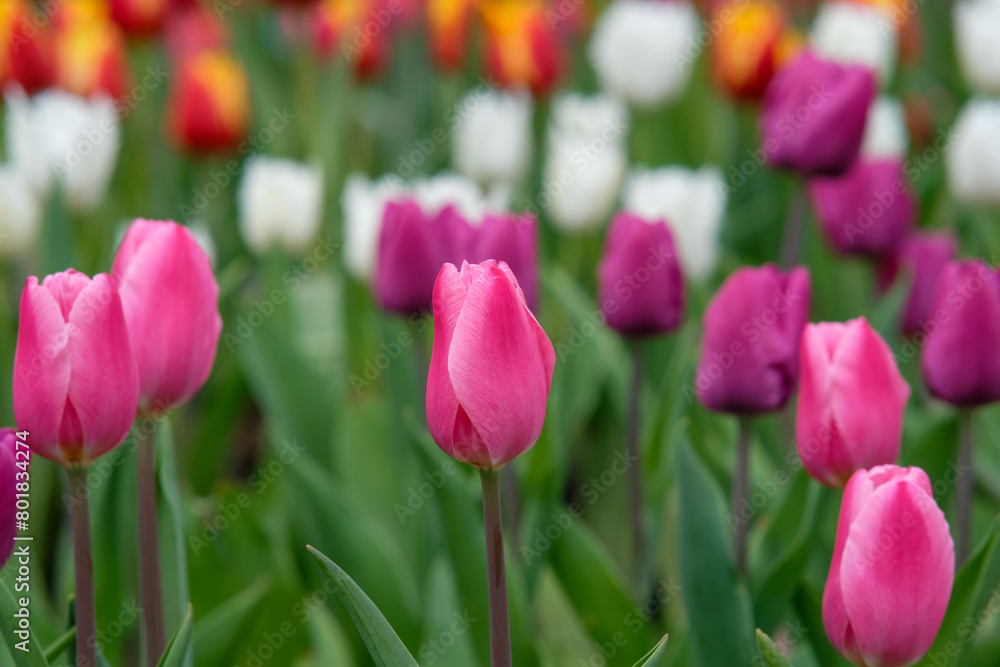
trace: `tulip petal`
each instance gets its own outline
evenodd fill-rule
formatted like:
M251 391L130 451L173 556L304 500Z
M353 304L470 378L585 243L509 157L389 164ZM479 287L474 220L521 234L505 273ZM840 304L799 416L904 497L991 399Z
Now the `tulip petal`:
M944 515L926 491L901 479L894 479L875 490L852 523L844 549L841 571L841 584L846 610L861 654L869 665L911 665L925 654L932 644L945 614L954 578L954 547Z
M91 284L80 293L72 309L67 326L69 333L69 353L72 372L68 398L76 412L83 435L84 449L82 463L88 463L121 443L128 434L134 420L138 404L138 374L120 300L107 275L99 274L93 278Z
M529 311L505 264L486 267L482 274L472 278L467 299L455 325L448 362L448 369L456 395L476 429L490 448L490 456L494 466L499 467L534 444L543 428L546 403L555 357L551 344Z
M37 278L29 277L21 298L18 339L15 355L13 379L13 406L18 428L31 432L31 448L49 460L60 461L62 457L58 445L62 418L70 386L71 368L67 327L59 303L48 289L38 284Z

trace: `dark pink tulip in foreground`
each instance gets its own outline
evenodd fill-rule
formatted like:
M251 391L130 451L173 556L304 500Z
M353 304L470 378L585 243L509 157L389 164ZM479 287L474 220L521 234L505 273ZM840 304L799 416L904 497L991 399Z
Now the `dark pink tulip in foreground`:
M1000 400L1000 281L996 270L977 259L948 263L941 272L935 290L931 308L933 323L922 350L921 358L925 381L933 395L953 405L973 407Z
M900 374L888 345L869 325L863 317L844 323L807 324L803 332L800 355L800 386L797 410L796 439L799 454L807 471L816 479L829 486L843 486L856 470L896 462L899 456L903 414L910 390Z
M208 258L187 229L173 222L138 220L131 225L122 242L115 259L112 275L119 292L139 373L140 390L139 407L142 412L159 413L186 402L201 388L211 371L222 326L218 305L219 289Z
M109 276L100 273L92 279L71 269L64 272L47 276L40 285L36 277L29 277L21 298L18 338L14 364L13 403L18 429L31 432L29 441L33 452L67 467L85 466L120 444L128 434L136 414L138 403L138 373L119 296Z
M0 569L4 566L13 552L17 530L16 512L18 473L22 471L16 466L16 436L13 428L0 428ZM26 481L29 477L25 474L20 478Z
M675 329L682 322L684 306L684 283L671 233L664 221L649 221L629 213L621 213L616 216L609 231L602 260L598 268L599 288L599 301L609 326L624 335L639 336L663 334Z
M912 335L922 332L926 335L931 330L936 329L933 323L934 314L932 310L934 294L938 280L945 265L956 257L957 241L951 232L910 233L904 240L897 251L895 262L898 269L908 273L912 281L911 288L903 309L900 325L902 332L907 335Z
M528 307L535 311L538 301L537 223L532 215L500 214L487 214L479 228L471 228L468 246L451 262L457 265L464 261L476 263L493 258L506 263L515 276L524 294Z
M917 203L907 183L902 162L897 159L861 160L856 162L846 173L838 177L817 178L810 182L809 191L822 229L832 245L841 253L883 257L894 251L916 219Z
M795 267L786 274L772 264L759 267L742 267L729 276L712 299L705 312L703 343L695 384L699 400L709 409L741 415L754 415L779 410L793 393L798 379L799 347L802 330L808 318L811 293L809 272L803 267Z
M477 265L463 264L461 271L449 263L442 267L434 288L433 304L435 324L434 343L427 385L427 417L431 435L444 452L456 459L482 469L497 469L532 447L541 433L555 360L553 345L532 314L514 275L505 263L489 260Z
M765 92L761 114L762 149L770 165L795 171L805 175L837 175L845 172L857 158L862 143L868 110L876 91L874 74L862 65L843 65L821 59L809 51L805 51L777 72Z
M926 654L935 639L947 608L953 584L955 561L954 545L943 513L934 501L930 481L922 469L885 465L855 472L845 488L830 571L823 597L823 618L827 635L836 649L854 664L865 667L905 667L914 664Z

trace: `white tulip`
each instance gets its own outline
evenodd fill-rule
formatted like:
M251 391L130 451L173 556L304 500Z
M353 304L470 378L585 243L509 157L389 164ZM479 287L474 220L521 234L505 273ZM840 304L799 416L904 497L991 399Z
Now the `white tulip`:
M425 215L433 217L450 204L469 224L478 225L486 214L504 211L509 207L510 188L504 184L497 184L485 192L473 181L463 176L450 172L442 172L434 176L414 182L412 186L413 194L418 204Z
M811 45L819 55L846 64L859 64L867 66L877 74L881 82L886 83L891 79L895 65L898 48L898 29L890 16L878 8L844 0L823 3L816 16L811 35Z
M950 135L946 158L949 188L955 198L966 203L977 204L1000 205L1000 106L1000 100L990 99L977 99L969 102L960 113Z
M906 123L904 107L900 101L881 95L869 109L861 151L865 157L876 159L885 158L904 158L908 152L909 146L908 129Z
M705 167L695 170L679 167L667 167L654 170L636 170L630 174L624 189L623 209L650 220L665 219L673 234L678 246L679 259L686 274L698 281L709 277L716 266L719 249L719 233L726 204L726 190L723 175L716 167Z
M45 91L29 99L20 88L8 88L5 92L7 111L5 126L8 154L12 162L39 196L47 196L57 178L61 183L68 206L77 212L87 212L94 209L103 199L114 171L120 144L120 124L111 99L103 95L88 99L58 90Z
M0 170L0 257L17 257L32 247L37 240L41 224L39 203L25 178L17 169L10 165L1 165Z
M657 0L614 0L598 17L588 50L589 59L603 87L610 92L622 97L635 106L649 108L663 105L678 99L687 87L693 63L701 49L698 44L699 18L692 4L686 0L663 1Z
M304 252L315 240L320 230L323 194L323 169L317 165L307 165L291 160L257 156L246 162L237 194L240 232L247 246L256 254L263 254L273 247L280 247L292 254Z
M616 200L627 165L626 140L628 128L628 111L620 101L606 96L585 97L577 94L567 94L553 101L542 189L538 201L546 210L553 223L564 230L573 231L593 228L607 219Z
M512 93L489 90L484 93L482 88L477 88L466 96L461 104L464 114L457 122L452 132L454 165L459 172L480 183L487 184L498 182L513 184L522 181L530 162L532 141L532 119L533 105L531 97L525 92Z
M954 5L953 13L955 33L955 41L960 65L964 76L970 85L980 92L1000 93L1000 11L1000 0L962 0Z
M372 181L365 174L353 173L346 181L341 199L341 206L343 215L344 253L345 265L350 273L360 280L368 281L373 275L377 246L384 208L387 202L404 194L405 190L400 179L387 177Z

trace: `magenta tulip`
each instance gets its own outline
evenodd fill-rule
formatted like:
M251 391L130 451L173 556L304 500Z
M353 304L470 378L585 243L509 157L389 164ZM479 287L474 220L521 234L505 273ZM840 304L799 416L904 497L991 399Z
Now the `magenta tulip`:
M375 295L381 307L391 312L409 314L422 311L431 306L435 280L444 262L448 260L453 252L443 240L444 235L434 228L434 221L428 220L415 202L407 200L389 202L384 210L375 269ZM449 215L446 208L439 217Z
M800 358L800 384L796 428L797 449L805 468L814 478L829 486L843 486L856 470L896 462L899 457L903 412L911 390L899 372L890 348L862 317L845 323L807 324L802 335Z
M935 288L942 271L946 264L955 258L958 243L951 232L933 232L931 233L914 233L905 238L895 256L896 267L908 273L912 281L911 288L902 312L900 326L903 333L909 336L914 336L922 332L924 336L937 329L934 322L935 315L932 309Z
M907 183L902 162L897 159L866 160L861 158L842 176L817 178L809 184L809 191L821 226L831 244L841 253L883 257L893 252L915 221L917 210L917 203Z
M112 276L118 288L139 373L139 409L146 414L158 414L188 401L202 386L211 372L222 327L218 306L219 289L207 256L186 228L171 221L162 222L139 219L131 225L122 242L115 259Z
M906 667L919 661L929 650L941 625L951 595L955 563L954 545L944 515L934 501L928 476L922 469L886 465L854 473L844 491L833 558L823 598L823 618L827 635L836 649L854 664L865 667Z
M695 384L699 400L709 409L741 415L754 415L781 409L794 391L798 377L799 347L802 330L808 318L811 293L809 272L803 267L795 267L786 274L771 264L759 268L741 267L726 280L712 299L705 312L703 342Z
M9 559L13 551L17 532L17 493L16 486L19 480L18 475L22 471L17 465L17 439L13 428L0 428L0 570ZM25 472L20 479L27 481L28 477ZM22 457L22 461L29 460Z
M30 431L30 447L37 454L68 467L89 465L92 461L120 444L128 434L136 414L138 403L138 373L119 296L110 278L103 273L91 278L71 269L65 272L47 276L40 285L36 277L29 277L21 298L18 338L14 364L13 393L14 412L19 429Z
M514 275L506 263L489 260L477 265L463 264L461 272L451 263L443 265L434 287L433 308L435 323L434 343L427 385L427 417L431 435L444 452L456 459L486 470L496 470L532 447L541 433L555 360L552 344L532 314Z
M940 273L930 311L933 322L921 355L925 381L932 394L956 406L973 407L1000 400L1000 284L996 270L977 260L948 263Z
M862 65L843 65L821 59L809 51L805 51L778 71L765 91L761 115L762 157L772 166L796 171L804 175L837 175L846 171L857 158L862 142L869 106L876 93L874 74Z
M453 263L460 264L463 260L472 263L482 262L492 258L506 263L516 277L529 307L534 311L538 303L538 276L537 225L533 215L497 214L488 214L478 228L470 228L471 234L467 251Z
M664 220L649 221L629 213L621 213L616 216L609 231L602 260L598 268L599 288L599 303L610 326L623 335L644 336L663 334L675 329L682 322L684 307L684 283L671 233Z

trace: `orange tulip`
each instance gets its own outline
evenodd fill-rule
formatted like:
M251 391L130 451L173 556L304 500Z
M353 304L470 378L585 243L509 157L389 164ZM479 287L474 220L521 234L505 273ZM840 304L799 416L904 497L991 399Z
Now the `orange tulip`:
M316 6L315 38L317 50L321 56L329 57L337 50L352 65L359 78L368 79L377 75L386 65L390 51L390 33L405 8L402 0L321 0Z
M466 54L470 21L474 0L427 0L427 15L429 38L431 46L431 54L436 67L447 70L460 68L464 62Z
M111 21L106 5L95 0L72 0L61 8L56 18L57 70L57 84L66 90L82 96L104 93L114 98L121 96L127 87L129 77L124 36L120 27Z
M540 0L485 0L482 10L487 33L487 66L492 76L503 86L528 88L537 96L552 90L565 70L563 47L560 36L547 14L547 6Z
M183 58L175 66L174 84L168 104L168 121L173 138L183 149L196 152L232 151L245 137L248 130L250 113L249 84L243 65L224 50L203 50Z
M55 79L56 52L54 31L48 23L40 25L33 17L32 8L26 0L0 0L0 36L3 46L0 50L0 87L10 82L17 82L29 93L36 92L53 84Z
M712 25L720 25L721 29L712 44L712 59L715 79L724 90L738 99L755 100L761 96L778 65L786 22L781 8L770 0L730 0L717 6L713 16Z

